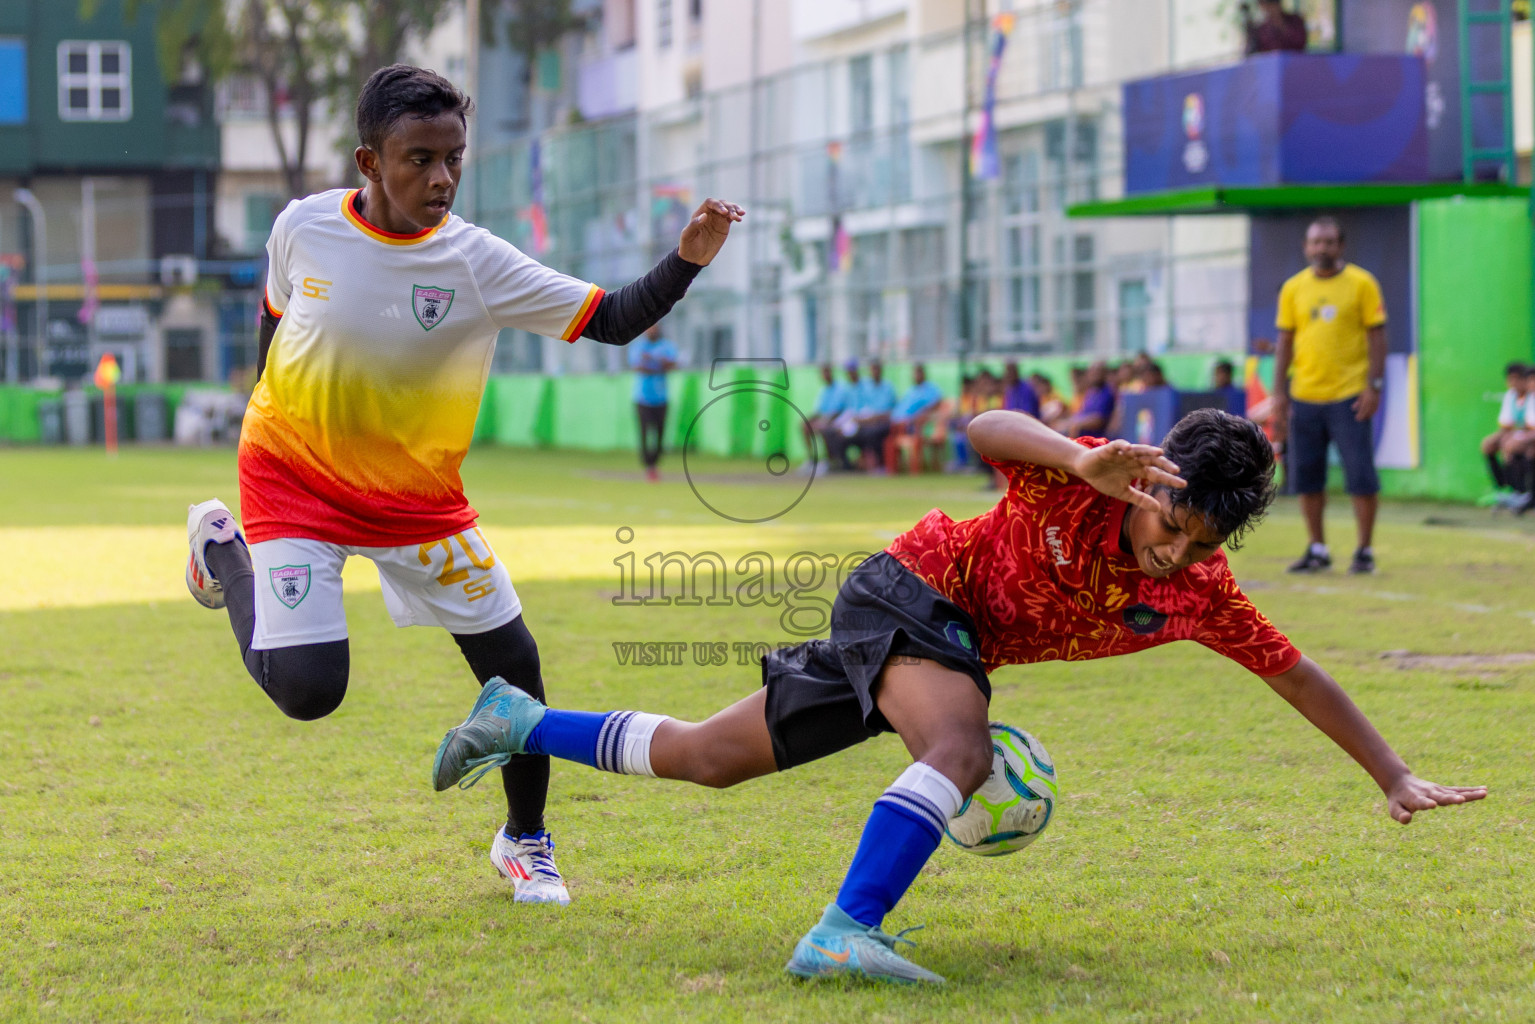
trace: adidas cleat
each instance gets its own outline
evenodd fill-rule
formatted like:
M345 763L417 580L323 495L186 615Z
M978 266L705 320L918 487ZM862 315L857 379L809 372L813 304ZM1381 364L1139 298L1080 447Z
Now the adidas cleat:
M213 499L189 507L188 521L189 558L186 570L186 582L191 595L204 607L215 609L224 607L225 601L222 585L207 568L205 554L208 545L215 543L245 542L231 511L221 500Z
M523 753L527 739L546 711L546 706L500 677L494 677L485 683L469 715L462 724L448 731L438 748L433 767L434 788L440 792L456 784L465 789L471 787L489 770L507 763L512 755Z
M499 873L514 884L514 902L525 903L551 903L565 906L571 902L568 890L553 858L554 842L545 830L512 838L503 828L498 831L491 847L490 858Z
M906 984L919 983L941 984L946 979L908 961L894 951L897 943L915 944L904 936L915 929L907 929L892 937L877 927L864 926L850 917L834 903L828 906L820 922L799 941L785 969L788 973L805 978L836 976L860 977Z

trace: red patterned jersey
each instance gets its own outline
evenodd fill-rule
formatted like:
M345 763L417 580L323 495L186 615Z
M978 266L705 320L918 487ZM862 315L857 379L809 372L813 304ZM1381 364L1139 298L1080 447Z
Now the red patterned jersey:
M1178 640L1195 640L1261 676L1277 676L1297 664L1301 653L1259 612L1238 587L1223 552L1160 580L1147 576L1119 543L1128 504L1107 496L1068 472L1020 462L995 463L1011 481L1005 496L990 512L958 523L935 509L885 549L973 618L979 634L980 657L988 672L1002 665L1057 660L1084 660L1126 654ZM1102 438L1081 438L1079 442L1091 448L1106 443Z

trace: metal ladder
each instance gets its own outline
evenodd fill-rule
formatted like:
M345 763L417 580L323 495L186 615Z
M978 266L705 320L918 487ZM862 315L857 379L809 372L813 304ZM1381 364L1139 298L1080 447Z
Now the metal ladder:
M1517 171L1513 124L1512 68L1512 0L1458 0L1458 35L1463 178L1466 183L1476 182L1478 167L1488 164L1498 164L1500 180L1510 185L1517 182ZM1474 97L1483 95L1499 96L1502 115L1502 145L1494 148L1476 147L1473 117ZM1501 78L1480 80L1474 78L1472 36L1473 31L1487 31L1494 27L1499 31Z

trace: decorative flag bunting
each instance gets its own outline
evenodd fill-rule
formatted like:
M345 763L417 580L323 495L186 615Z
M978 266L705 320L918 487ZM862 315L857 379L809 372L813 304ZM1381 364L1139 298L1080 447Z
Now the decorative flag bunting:
M828 186L830 205L833 212L831 236L827 255L829 270L834 273L842 272L850 268L852 248L852 240L841 215L840 184L841 163L844 151L843 145L839 140L827 143L828 171Z
M1000 13L992 20L993 35L990 48L990 57L979 127L974 137L970 158L970 170L973 177L982 180L994 180L999 173L996 131L994 122L997 78L1008 39L1016 21L1016 16L1011 13Z
M536 255L543 255L548 249L549 241L544 199L540 141L536 137L530 147L530 160L531 202L523 217L530 222L532 251Z

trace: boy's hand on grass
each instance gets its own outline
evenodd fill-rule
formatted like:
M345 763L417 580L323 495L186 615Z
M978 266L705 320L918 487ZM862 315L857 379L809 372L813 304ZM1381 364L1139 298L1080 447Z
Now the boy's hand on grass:
M1387 793L1389 815L1402 824L1410 824L1414 812L1428 810L1433 808L1483 799L1487 794L1487 786L1446 786L1433 783L1409 774L1396 781Z
M1155 512L1161 512L1161 504L1145 489L1158 484L1181 489L1187 484L1178 474L1179 467L1166 458L1159 447L1133 443L1120 439L1097 447L1082 450L1075 467L1075 474L1104 494Z

